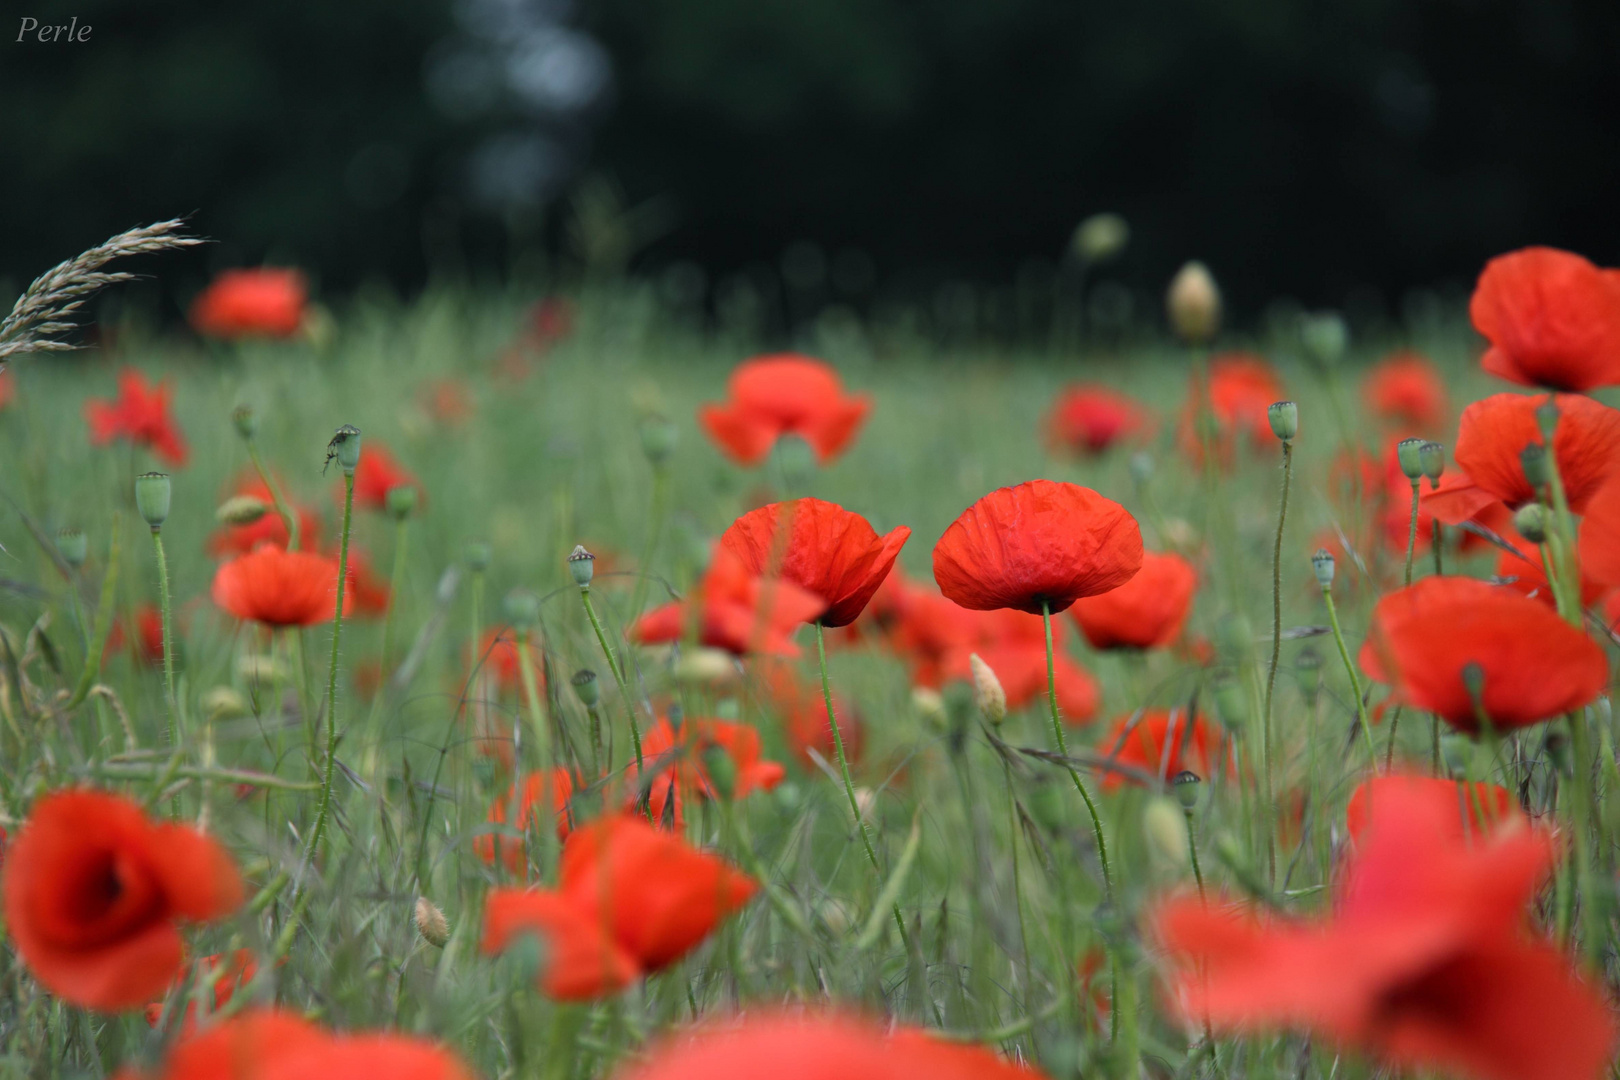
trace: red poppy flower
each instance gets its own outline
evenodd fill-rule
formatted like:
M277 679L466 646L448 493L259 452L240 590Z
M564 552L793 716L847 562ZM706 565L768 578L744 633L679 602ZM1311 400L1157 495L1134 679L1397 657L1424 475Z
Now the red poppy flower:
M569 802L575 790L572 774L566 768L552 768L549 781L545 773L531 773L525 778L521 798L518 803L516 830L526 834L538 818L548 814L555 819L555 828L559 838L566 837L570 831ZM494 863L498 851L504 865L514 874L521 870L525 859L525 842L520 838L487 833L474 838L474 849L485 862ZM506 791L492 803L486 819L493 825L504 826L508 823L516 787L509 785Z
M642 760L648 779L635 784L625 797L628 808L638 810L645 796L652 821L677 826L684 821L682 803L687 797L716 798L716 793L705 755L715 747L725 752L732 766L733 799L743 799L757 790L772 791L786 775L782 764L763 759L759 733L750 725L719 720L685 718L678 732L663 716L642 735ZM633 762L626 778L635 781Z
M214 557L249 553L263 543L285 548L289 540L287 529L280 515L274 508L272 495L267 485L253 473L241 477L226 496L243 495L258 499L271 508L252 524L223 526L210 537L207 550ZM320 546L320 520L314 511L302 505L292 504L289 509L297 515L300 532L300 545L306 550L318 550ZM285 485L278 481L278 485L285 491Z
M0 410L9 405L15 396L15 380L10 370L0 370Z
M419 396L423 409L436 423L453 428L462 426L474 415L476 407L471 393L464 382L451 378L432 380L425 385Z
M825 608L825 601L788 580L768 580L751 573L740 557L725 547L717 547L695 597L647 611L632 627L628 636L644 645L680 641L688 627L688 606L696 601L702 608L692 619L700 644L725 650L740 656L755 652L794 657L800 651L790 638L799 625L817 618Z
M224 564L216 571L211 596L218 606L240 619L260 622L272 627L314 625L334 618L336 610L337 561L308 552L288 552L274 546L266 546ZM349 599L345 596L345 615L349 614Z
M482 952L497 956L524 935L535 935L544 943L539 981L540 989L555 1000L574 1001L595 999L617 993L640 976L641 969L635 958L623 949L595 913L562 894L546 890L494 889L487 895Z
M144 603L137 606L134 613L134 620L136 629L137 657L148 664L161 664L164 654L161 611L154 604Z
M805 439L823 465L845 451L871 407L867 395L846 396L836 370L822 362L796 353L755 357L737 366L728 383L730 401L701 406L697 418L718 447L741 465L756 465L765 459L782 434L793 434Z
M1179 441L1184 451L1195 461L1202 461L1202 441L1197 430L1198 414L1206 409L1213 425L1216 456L1220 462L1229 462L1239 441L1245 437L1252 445L1265 445L1273 441L1268 414L1269 406L1287 396L1273 368L1263 357L1253 353L1235 352L1212 357L1209 364L1207 388L1194 380L1179 425Z
M290 269L258 268L232 270L221 273L195 300L190 311L190 321L199 334L225 339L235 339L259 336L285 338L296 334L303 323L307 295L305 279L300 272Z
M343 1078L371 1075L397 1080L473 1080L473 1076L449 1049L420 1038L391 1034L362 1034L333 1037L321 1045L308 1045L276 1055L257 1080L309 1080L313 1078Z
M1520 455L1526 445L1543 442L1534 412L1548 397L1503 393L1473 403L1464 410L1453 456L1466 477L1443 480L1439 490L1424 496L1426 507L1444 522L1458 525L1495 500L1515 509L1536 497L1524 476ZM1553 453L1572 512L1579 513L1620 465L1620 412L1581 395L1558 394L1555 399L1561 413L1553 444Z
M971 641L953 647L944 657L941 668L944 678L972 681L971 654L976 654L993 670L1003 688L1009 709L1014 710L1046 700L1048 682L1044 624L1041 618L1014 609L985 613L976 622L976 631ZM1060 622L1053 622L1053 677L1062 720L1073 726L1093 720L1100 704L1100 689L1090 674L1064 651L1064 625Z
M386 510L388 492L397 487L409 487L417 489L420 504L422 494L420 485L415 476L401 466L384 444L368 439L363 444L354 479L354 500L357 507L380 511ZM341 485L337 496L342 497Z
M1151 426L1149 416L1132 398L1108 388L1092 385L1076 385L1065 389L1056 399L1046 421L1048 446L1054 449L1065 449L1076 454L1100 454L1118 442L1144 434Z
M177 921L211 921L226 916L242 902L243 887L229 853L214 840L190 827L149 821L136 803L121 796L86 790L56 792L40 798L9 852L3 884L6 925L24 964L47 989L76 1006L108 1012L139 1007L164 990L183 966L184 946Z
M1546 576L1540 548L1526 540L1509 526L1500 534L1528 557L1521 558L1510 552L1498 549L1494 574L1503 586L1530 597L1556 610L1556 599ZM1593 553L1583 548L1579 554L1581 603L1583 607L1593 604L1608 590L1608 584L1592 577L1590 562Z
M527 339L542 352L566 339L572 333L575 320L574 306L568 299L560 297L548 297L533 304L528 312Z
M1346 807L1346 829L1352 839L1359 840L1366 829L1373 806L1394 791L1399 798L1421 799L1440 808L1433 818L1444 823L1448 834L1460 842L1465 838L1514 824L1527 823L1513 794L1501 786L1482 782L1466 783L1445 778L1396 773L1368 777L1356 787Z
M1483 710L1497 731L1527 726L1587 704L1602 692L1607 683L1607 663L1601 648L1543 604L1508 589L1464 577L1431 577L1382 597L1374 610L1370 634L1359 655L1360 666L1375 680L1391 686L1406 705L1437 713L1458 729L1473 733L1477 727L1475 708L1464 681L1464 669L1475 664L1483 675Z
M1578 538L1579 557L1583 572L1594 581L1605 585L1620 586L1620 479L1607 484L1590 501L1579 529Z
M387 613L391 600L391 582L375 571L367 554L351 543L348 558L345 595L346 614L361 618L381 617ZM333 561L338 561L334 554Z
M765 674L764 686L772 707L783 719L787 741L795 757L808 769L815 768L812 750L826 762L834 761L836 754L832 730L821 690L798 679L786 665L772 664ZM864 741L864 725L859 714L849 702L834 695L834 714L847 761L853 766L859 761Z
M1365 405L1375 415L1396 425L1421 431L1435 429L1445 421L1448 409L1446 388L1440 374L1426 357L1414 351L1398 351L1385 357L1369 371L1363 387Z
M1091 490L1073 484L1036 480L990 492L949 525L933 552L934 576L945 596L965 608L977 610L1012 608L1036 614L1064 611L1079 598L1107 592L1129 581L1140 569L1143 549L1138 524L1124 508Z
M195 1034L186 1033L170 1053L162 1068L155 1073L125 1071L116 1075L122 1080L132 1076L157 1080L249 1080L262 1080L263 1069L280 1056L311 1046L324 1044L328 1037L313 1024L291 1013L270 1009L256 1009L220 1023L214 1024ZM247 1063L252 1063L252 1072L246 1071Z
M362 1034L334 1036L288 1014L265 1009L218 1024L178 1044L155 1080L306 1080L357 1076L372 1073L395 1080L472 1080L472 1076L450 1050L420 1038L390 1034Z
M1375 798L1363 836L1346 866L1331 917L1310 923L1259 919L1231 906L1211 906L1190 897L1163 904L1149 922L1169 961L1172 1004L1187 1022L1225 1033L1297 1027L1342 1046L1368 1052L1395 1069L1430 1069L1488 1080L1546 1080L1603 1076L1616 1030L1603 996L1578 978L1561 950L1524 934L1524 910L1556 857L1548 836L1531 830L1504 830L1472 845L1458 841L1455 807L1398 787Z
M1169 645L1179 636L1190 612L1197 585L1197 574L1192 564L1179 555L1144 552L1139 573L1115 590L1078 600L1070 612L1093 647L1099 649L1125 648L1146 649Z
M1578 255L1552 248L1530 247L1491 259L1481 274L1469 306L1475 328L1492 344L1482 359L1483 370L1514 383L1577 393L1620 383L1620 272L1600 269Z
M1220 762L1221 732L1200 715L1188 727L1186 710L1177 708L1170 710L1147 710L1139 718L1132 715L1121 717L1095 750L1098 755L1121 769L1104 768L1102 782L1104 790L1114 790L1127 780L1141 784L1140 774L1156 776L1162 785L1181 772L1189 770L1204 778L1209 778L1218 766L1223 772L1231 772L1231 761Z
M855 621L887 576L912 530L902 525L880 538L864 517L831 503L808 497L784 503L773 503L738 517L722 536L719 545L737 555L751 573L762 576L774 567L782 578L825 600L828 606L818 619L826 627L841 627ZM791 533L785 543L778 543L777 534L782 517L787 516Z
M192 980L207 987L206 995L209 1000L208 1011L213 1012L227 1005L236 992L254 979L258 971L256 957L249 949L238 949L228 956L215 954L203 957L194 964L195 972L189 976L185 971L171 983L165 992L165 998L187 988ZM155 1028L162 1020L166 1001L158 1000L147 1004L144 1013L147 1023ZM183 1004L185 1013L181 1031L188 1033L194 1030L196 1017L196 1001L187 999Z
M965 648L970 652L988 636L990 616L987 612L971 611L947 599L934 589L908 585L903 588L898 619L890 635L891 646L909 662L913 685L936 688L944 682L944 664L957 650ZM1054 623L1054 635L1060 625Z
M160 460L173 467L183 467L188 459L188 451L182 432L169 414L171 387L166 379L153 388L139 371L127 367L118 375L119 395L113 400L92 399L85 402L84 413L90 428L91 441L95 445L104 445L115 439L123 439L149 448Z

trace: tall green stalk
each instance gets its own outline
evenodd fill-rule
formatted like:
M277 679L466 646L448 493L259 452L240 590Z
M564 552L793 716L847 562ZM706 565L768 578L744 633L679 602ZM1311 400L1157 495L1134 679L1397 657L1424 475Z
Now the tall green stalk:
M354 489L354 467L346 465L344 469L345 495L341 532L336 604L329 669L327 704L327 740L317 817L310 847L310 861L318 857L329 815L334 775L336 742L337 682L344 608ZM358 443L358 432L352 438Z
M179 725L179 703L175 688L171 593L165 553L161 537L161 527L153 526L151 530L159 579L161 630L165 683L168 709L167 747L178 748L180 736ZM177 793L171 801L171 814L176 821L180 815L179 797Z
M643 770L643 755L635 702L618 659L608 640L590 597L590 587L588 582L580 586L580 595L588 619L627 708L638 777Z
M1268 805L1271 798L1271 755L1273 700L1275 684L1280 660L1280 649L1282 637L1281 616L1281 558L1292 473L1292 439L1282 439L1283 467L1283 482L1273 556L1273 607L1272 650L1264 698L1262 717L1263 754L1265 759Z

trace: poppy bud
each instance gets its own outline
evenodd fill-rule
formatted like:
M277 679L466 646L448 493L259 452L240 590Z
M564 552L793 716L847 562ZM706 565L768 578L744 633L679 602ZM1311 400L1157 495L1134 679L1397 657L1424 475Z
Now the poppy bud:
M716 743L711 743L703 747L701 753L705 772L712 787L721 800L728 802L732 800L736 790L737 772L736 764L730 753L722 746Z
M336 460L346 475L352 475L356 468L360 457L362 439L360 429L350 424L345 424L337 428L327 447L328 461Z
M1437 487L1445 466L1445 448L1443 444L1431 441L1425 441L1418 452L1423 475L1429 479L1432 488Z
M417 489L412 485L400 485L388 489L385 498L385 508L390 517L398 521L407 518L413 511L416 505L418 496Z
M570 680L576 694L583 705L588 709L595 709L600 701L600 688L597 676L593 669L583 668L574 673Z
M776 444L776 455L785 483L791 488L801 488L814 473L816 461L814 450L806 440L798 435L787 433L779 437Z
M1528 503L1517 511L1514 516L1514 527L1526 540L1538 545L1544 543L1546 538L1546 509L1539 503Z
M1099 213L1086 218L1077 227L1072 239L1072 245L1075 252L1085 262L1096 264L1106 262L1121 253L1129 242L1130 232L1128 224L1122 216L1114 213Z
M159 529L169 515L172 491L169 474L149 472L138 476L135 481L135 497L137 508L144 520L155 530Z
M470 541L463 547L463 560L468 570L474 573L480 573L486 570L491 560L491 548L487 542L479 541Z
M87 539L84 533L77 529L65 528L58 531L56 539L57 548L63 559L73 568L77 568L83 564L87 557Z
M639 433L642 449L649 462L655 466L659 466L666 462L673 452L677 442L678 430L675 425L661 415L649 415L642 420L639 426Z
M1213 691L1217 713L1222 723L1231 730L1239 730L1247 715L1247 707L1241 687L1229 673L1222 673L1214 682Z
M269 511L270 505L260 498L249 495L236 495L228 499L216 509L216 520L223 524L235 526L249 525L259 520Z
M1187 344L1197 345L1206 343L1214 338L1219 329L1221 314L1221 299L1218 287L1209 271L1201 262L1190 261L1179 270L1170 284L1166 298L1168 319L1175 333Z
M1421 479L1424 473L1421 458L1421 449L1425 440L1414 437L1401 440L1397 445L1397 455L1400 468L1407 479L1415 483Z
M1298 434L1298 412L1297 403L1290 401L1282 401L1271 404L1268 409L1268 419L1274 435L1282 442L1291 442Z
M591 584L594 574L594 556L581 545L577 545L567 557L567 563L569 571L576 585L582 589L587 589Z
M969 658L975 689L975 701L980 712L992 725L999 725L1004 721L1007 713L1007 703L1005 691L994 670L975 653L971 653Z
M443 911L425 897L419 897L414 907L414 922L422 938L441 950L447 943L449 938L449 924Z
M251 440L255 437L258 427L257 417L253 409L246 404L236 407L232 414L232 422L240 437L246 440Z
M1306 352L1319 364L1325 367L1335 366L1342 359L1348 344L1348 329L1342 317L1334 312L1322 312L1305 316L1300 325L1301 340Z
M1295 660L1296 675L1301 692L1308 704L1314 706L1321 684L1321 673L1322 661L1320 655L1313 649L1307 648L1300 651Z
M1196 773L1190 770L1183 770L1175 775L1172 779L1172 787L1178 801L1185 811L1192 811L1196 806L1200 793L1201 777Z
M1546 447L1538 443L1532 443L1525 446L1520 454L1521 466L1526 480L1534 490L1539 491L1551 482L1551 470Z
M211 722L248 716L252 711L250 704L242 694L233 688L226 686L217 686L205 691L201 698L201 702L205 716Z
M1314 573L1320 586L1324 590L1331 588L1335 575L1335 560L1333 554L1324 548L1320 548L1311 558Z
M735 681L740 675L739 667L732 655L724 650L711 648L696 648L682 651L671 673L679 681L690 684L712 686Z
M1547 400L1537 407L1535 411L1537 425L1545 440L1550 443L1553 439L1559 421L1560 411L1556 399L1549 394Z
M1128 463L1130 474L1134 482L1139 486L1145 484L1152 476L1154 472L1154 461L1151 455L1145 451L1137 451L1131 455Z
M507 620L514 628L525 630L537 623L539 616L539 601L532 592L519 588L507 593L503 601L503 611Z
M938 691L925 687L917 687L912 690L911 697L912 708L922 720L935 729L942 730L947 726L948 719L943 698Z
M1171 870L1188 866L1190 850L1184 811L1179 805L1161 796L1152 798L1143 811L1143 834L1155 862Z

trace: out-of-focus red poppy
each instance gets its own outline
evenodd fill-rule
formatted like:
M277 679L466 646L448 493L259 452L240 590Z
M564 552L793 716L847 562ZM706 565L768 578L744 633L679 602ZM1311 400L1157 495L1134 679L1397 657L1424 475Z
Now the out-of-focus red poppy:
M293 269L257 268L228 270L220 274L194 301L190 311L190 320L197 333L226 340L253 337L285 338L296 334L303 324L307 295L306 281L301 273Z
M574 305L565 297L547 297L532 305L527 314L527 342L543 353L572 335L575 323Z
M681 641L691 621L700 643L741 656L756 652L782 656L796 656L800 651L791 636L800 624L815 620L827 606L824 600L793 583L779 578L766 580L750 572L743 560L725 547L716 547L709 567L696 590L697 596L658 607L646 613L632 627L628 636L643 645ZM688 609L694 601L701 609L693 614Z
M627 796L633 810L639 808L645 795L653 822L682 822L680 799L695 796L711 800L718 797L706 755L718 751L729 758L733 799L742 799L756 791L772 791L786 774L782 764L763 759L759 732L750 725L713 719L685 718L677 731L667 718L662 717L642 734L642 759L647 779L643 781L631 774L637 782ZM674 806L669 803L672 788L678 799Z
M389 580L379 575L374 569L369 557L364 551L351 543L348 557L345 596L345 614L359 618L380 617L386 614L391 601L391 586Z
M15 382L14 377L8 369L0 369L0 409L7 407L15 397Z
M1423 800L1445 811L1434 815L1458 841L1503 827L1527 823L1513 794L1504 787L1483 782L1467 783L1439 777L1395 773L1369 777L1357 785L1346 807L1346 829L1352 839L1359 840L1366 829L1372 807L1392 792L1402 799Z
M1620 383L1620 272L1600 269L1581 256L1548 247L1530 247L1499 256L1486 263L1470 302L1470 315L1476 329L1491 343L1481 362L1485 371L1514 383L1577 393Z
M935 589L907 584L902 588L898 619L889 636L892 647L909 662L914 685L936 688L943 684L945 662L957 649L966 648L969 652L988 635L989 616L986 612L970 611L947 599ZM1059 624L1053 624L1055 634Z
M1530 597L1556 610L1556 598L1547 578L1542 560L1542 549L1526 540L1509 526L1501 535L1527 556L1523 559L1508 551L1497 549L1495 576L1503 586ZM1584 548L1579 552L1581 603L1583 607L1593 604L1607 591L1608 585L1591 576L1590 553Z
M564 894L540 889L494 889L487 895L482 950L491 956L501 953L524 935L534 935L544 943L539 980L540 989L554 1000L571 1001L589 1000L617 993L640 976L641 969L635 958L620 946L602 920ZM625 888L633 888L635 883L625 883Z
M872 406L867 395L846 396L838 373L827 363L795 353L755 357L738 365L728 381L729 401L703 405L697 418L716 445L737 463L750 466L764 461L780 437L789 433L805 439L823 465L845 451Z
M809 752L814 751L825 761L833 761L836 755L832 729L822 691L801 681L786 664L771 664L764 674L763 687L771 705L782 717L789 745L797 759L809 770L816 765ZM835 694L834 715L847 760L853 766L859 761L864 742L864 724L852 704Z
M388 492L397 487L411 487L417 490L419 508L422 504L424 494L416 477L400 465L386 446L375 440L367 439L363 444L354 479L354 499L356 507L379 511L386 510ZM341 483L336 491L339 501L344 496Z
M460 427L473 417L476 406L471 393L464 382L451 378L432 380L422 388L419 398L423 409L434 422L449 428Z
M722 535L719 545L735 554L752 574L761 575L773 572L824 600L828 605L817 620L827 627L842 627L856 620L887 576L912 530L903 525L880 537L862 516L830 502L808 497L764 506L741 516ZM784 540L778 537L784 517L788 522L789 536Z
M884 643L888 641L901 621L908 591L915 587L907 579L900 564L896 563L877 588L860 617L840 629L840 633L829 638L829 644L838 643L852 646L864 643Z
M976 631L971 641L953 646L944 656L941 667L944 678L972 681L971 655L976 653L995 673L1005 692L1008 709L1016 710L1032 703L1045 701L1048 686L1044 623L1041 618L1021 611L1001 610L985 613L975 621ZM1064 624L1053 621L1053 673L1056 696L1063 721L1074 726L1094 719L1101 701L1101 691L1089 673L1064 650Z
M477 660L485 674L493 674L499 691L504 694L522 694L522 686L520 655L514 630L498 627L487 630L480 642ZM544 696L546 689L544 665L541 660L542 650L538 641L530 640L530 656L538 694Z
M1184 452L1196 462L1202 461L1204 437L1199 433L1200 414L1206 414L1211 425L1216 460L1229 463L1240 442L1246 441L1253 446L1263 446L1274 442L1268 415L1269 406L1287 396L1275 371L1263 357L1253 353L1234 352L1216 356L1210 359L1206 387L1195 376L1178 427L1178 440Z
M1520 455L1526 445L1544 443L1534 412L1549 396L1502 393L1473 403L1463 411L1453 457L1465 476L1443 478L1440 489L1424 496L1426 508L1449 525L1471 518L1491 502L1500 501L1515 509L1536 497L1524 475ZM1558 394L1555 398L1561 416L1553 439L1553 454L1572 512L1583 513L1587 502L1620 468L1620 412L1582 395Z
M1416 351L1404 350L1391 353L1371 368L1363 385L1363 397L1368 411L1403 430L1430 431L1444 424L1448 409L1448 398L1443 380L1430 360Z
M1073 484L1036 480L990 492L970 507L949 526L933 550L934 577L944 595L964 608L979 610L1011 608L1036 614L1062 612L1080 598L1106 592L1128 582L1141 567L1143 549L1138 524L1123 507L1089 489Z
M1151 930L1169 961L1170 1000L1186 1022L1228 1033L1294 1028L1373 1055L1395 1069L1434 1070L1488 1080L1547 1080L1603 1076L1616 1031L1603 995L1579 979L1561 950L1524 934L1524 909L1555 860L1554 847L1547 835L1531 829L1501 830L1472 844L1458 840L1457 809L1409 789L1393 788L1373 800L1363 835L1341 875L1332 917L1315 921L1262 920L1235 907L1185 897L1162 904L1150 917Z
M247 496L260 500L269 507L265 514L250 524L224 526L212 534L208 542L208 553L215 558L238 554L245 554L266 543L285 548L289 540L287 529L280 515L274 508L274 500L268 486L254 473L241 475L226 496ZM318 550L320 546L320 520L316 513L306 506L291 503L290 510L297 515L300 532L300 546L307 550ZM278 480L278 485L285 493L285 485Z
M134 612L136 632L137 658L148 664L160 664L164 657L162 625L162 617L160 609L149 603L144 603L137 606Z
M558 767L546 773L530 773L525 779L517 807L516 829L526 834L537 819L549 814L554 818L558 838L566 837L570 831L569 800L575 791L573 775L566 769ZM525 856L525 844L521 838L487 833L474 838L474 849L485 862L494 863L498 851L504 866L514 874L521 870ZM510 785L503 794L492 802L487 818L492 825L505 826L510 819L516 788Z
M1583 573L1602 585L1620 586L1620 477L1604 486L1590 501L1579 528L1578 543L1580 561Z
M1188 726L1186 710L1177 708L1169 710L1147 710L1139 718L1129 715L1120 718L1096 749L1097 756L1120 769L1104 767L1102 782L1104 790L1115 790L1125 782L1142 783L1141 774L1157 777L1161 784L1166 784L1180 772L1189 770L1208 780L1217 767L1224 773L1231 772L1231 762L1219 760L1222 736L1219 730L1200 715Z
M327 1037L318 1027L291 1013L270 1009L256 1009L207 1027L199 1033L185 1032L157 1072L125 1071L116 1074L119 1080L262 1080L264 1069L282 1055L325 1042ZM244 1071L251 1062L252 1072Z
M262 546L251 553L222 564L216 572L211 595L217 606L240 619L259 622L272 627L307 626L331 620L336 614L337 561L305 551L289 552L274 546ZM346 595L344 612L347 616L352 605Z
M172 982L165 992L165 997L187 988L192 980L207 987L208 1011L213 1012L227 1005L236 992L255 978L258 969L255 955L249 949L238 949L229 955L215 954L203 957L192 965L194 973L182 972L181 976ZM162 1021L165 1001L159 1000L147 1004L144 1013L147 1023L155 1027ZM184 1004L183 1032L190 1033L195 1027L197 1002L188 999Z
M1360 665L1372 679L1390 685L1404 704L1438 714L1457 729L1473 733L1478 727L1475 706L1467 689L1465 669L1475 665L1483 680L1482 707L1494 730L1503 731L1530 725L1587 704L1602 692L1607 683L1607 663L1601 648L1543 604L1508 589L1464 577L1430 577L1382 597L1374 611L1369 635L1359 654Z
M1110 591L1078 600L1070 612L1092 646L1098 649L1128 648L1147 649L1169 645L1179 636L1190 612L1197 585L1197 574L1192 564L1179 555L1144 552L1140 571L1127 582Z
M148 448L161 461L172 467L182 467L188 462L189 452L182 433L170 414L171 386L165 378L153 388L140 372L126 367L118 376L119 395L113 400L93 399L85 401L84 414L89 425L93 445L104 445L116 439L123 439Z
M139 1007L163 990L181 969L185 947L177 923L217 920L231 913L243 900L243 886L229 853L213 839L190 827L149 821L135 802L117 795L88 790L54 792L39 799L7 856L3 887L6 924L22 962L49 991L74 1004L106 1013Z
M130 1080L333 1080L374 1073L390 1080L472 1080L472 1075L449 1049L426 1040L397 1034L365 1033L332 1035L290 1014L262 1009L216 1024L178 1043L161 1069L155 1073L120 1074Z
M1069 387L1060 393L1046 419L1047 445L1054 450L1064 450L1076 454L1100 454L1119 442L1143 435L1151 429L1151 418L1133 398L1103 386L1083 384Z

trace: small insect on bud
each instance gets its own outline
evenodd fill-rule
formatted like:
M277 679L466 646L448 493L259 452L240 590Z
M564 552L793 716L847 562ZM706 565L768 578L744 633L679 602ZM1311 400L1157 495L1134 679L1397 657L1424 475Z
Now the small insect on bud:
M234 526L250 525L262 518L272 507L263 500L253 495L237 495L229 498L216 509L215 519L222 524Z
M473 573L483 573L488 567L491 560L491 548L487 542L479 541L468 541L463 549L463 561L469 571Z
M1202 345L1213 339L1219 330L1222 307L1220 292L1210 272L1201 262L1190 261L1181 268L1171 281L1166 297L1166 307L1169 322L1176 335L1188 345Z
M1400 469L1408 480L1415 484L1422 478L1424 474L1420 452L1425 440L1414 437L1401 440L1397 445L1397 455Z
M77 529L65 528L57 532L56 541L57 548L63 559L73 568L78 568L85 562L88 552L87 538L83 532Z
M447 944L449 937L449 926L447 918L442 910L425 897L419 897L414 907L414 922L422 938L430 944L441 949Z
M533 593L525 589L518 588L508 592L503 599L503 611L506 619L515 629L526 630L537 623L539 618L539 600Z
M1147 451L1137 451L1130 456L1128 464L1130 474L1134 482L1139 486L1144 484L1153 477L1154 469L1154 459Z
M1300 651L1295 660L1296 677L1302 694L1309 705L1314 705L1321 686L1321 675L1322 661L1320 655L1313 649L1307 648Z
M1311 558L1313 570L1320 587L1325 590L1330 588L1334 581L1336 565L1334 557L1326 548L1320 548Z
M1544 439L1551 444L1559 422L1560 410L1555 398L1551 395L1534 411L1538 427Z
M1423 475L1428 478L1432 489L1437 487L1445 466L1445 448L1443 444L1426 440L1419 449L1419 457Z
M385 498L385 508L390 517L397 521L405 520L414 511L418 498L417 489L411 485L400 485L388 489Z
M1531 442L1520 451L1520 463L1526 480L1534 490L1539 491L1551 483L1551 466L1545 445Z
M674 424L661 415L654 414L643 418L639 425L640 442L645 456L650 463L656 467L664 464L673 453L678 439L678 430Z
M701 755L705 773L712 788L722 801L730 802L735 793L737 780L737 769L735 761L729 751L717 743L709 743L702 748Z
M244 404L236 407L232 414L232 421L235 428L240 437L245 440L251 440L255 437L258 427L258 422L256 414L250 406Z
M1182 808L1189 812L1195 808L1200 795L1201 777L1196 773L1189 770L1183 770L1175 775L1172 779L1172 787L1175 795Z
M1348 346L1348 328L1343 318L1335 312L1322 312L1305 316L1300 325L1301 340L1307 354L1322 367L1335 367L1342 358Z
M1541 503L1528 503L1516 512L1513 519L1515 529L1528 541L1538 545L1544 543L1546 538L1546 509Z
M1086 263L1099 264L1112 259L1124 250L1130 239L1129 225L1123 217L1114 213L1099 213L1084 219L1076 229L1072 239L1072 245L1076 255Z
M138 510L145 521L155 530L159 529L170 514L172 490L169 474L154 472L148 472L138 476L135 481L135 498Z
M582 668L574 673L570 681L578 698L587 709L594 709L600 704L600 688L597 675L592 669Z
M361 451L362 438L360 429L350 424L345 424L337 428L327 446L326 463L327 467L335 460L346 475L352 475L357 467Z
M1005 720L1007 713L1007 701L1005 691L994 670L976 653L972 653L969 658L975 690L975 702L981 714L993 725L999 725Z
M1268 409L1268 420L1275 437L1285 443L1291 442L1298 434L1298 408L1296 403L1291 401L1282 401L1271 404Z
M1157 795L1149 801L1143 812L1143 834L1153 861L1168 871L1184 868L1190 861L1190 848L1184 811L1177 803Z
M594 564L595 556L581 545L577 545L567 557L567 563L569 571L576 585L582 589L587 589L591 585L594 574Z

